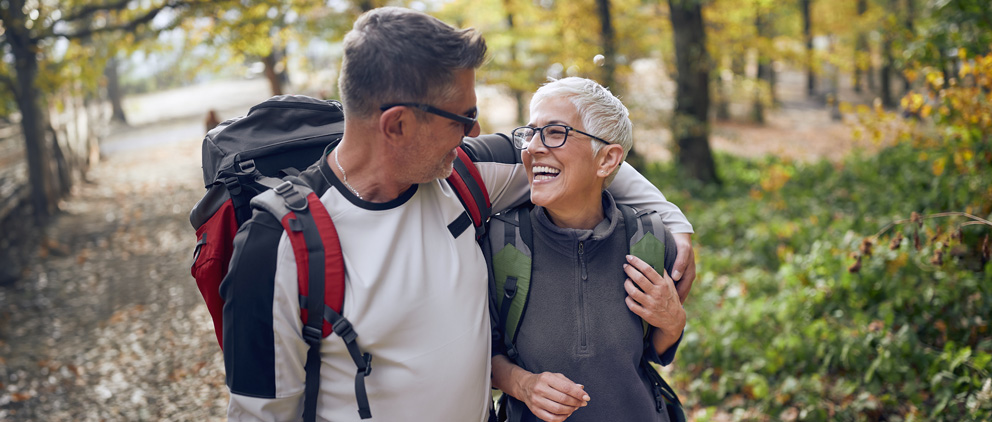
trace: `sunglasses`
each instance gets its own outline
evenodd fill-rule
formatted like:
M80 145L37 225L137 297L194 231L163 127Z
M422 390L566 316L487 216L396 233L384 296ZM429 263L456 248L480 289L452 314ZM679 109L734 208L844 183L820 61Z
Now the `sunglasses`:
M477 108L471 111L472 117L455 114L426 104L408 102L401 103L391 103L380 106L380 111L385 111L391 108L401 106L417 108L425 112L437 115L457 122L463 125L464 129L464 135L468 137L474 128L477 121Z

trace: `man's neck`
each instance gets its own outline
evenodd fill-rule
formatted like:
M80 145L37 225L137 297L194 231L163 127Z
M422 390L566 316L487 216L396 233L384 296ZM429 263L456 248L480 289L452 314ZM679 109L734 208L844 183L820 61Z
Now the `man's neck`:
M403 183L396 180L395 173L396 165L390 161L390 154L378 147L381 143L367 141L356 137L352 137L346 132L341 141L335 149L327 158L329 166L339 179L347 182L346 186L354 190L361 199L369 202L384 203L396 199L409 189L412 185L408 183Z

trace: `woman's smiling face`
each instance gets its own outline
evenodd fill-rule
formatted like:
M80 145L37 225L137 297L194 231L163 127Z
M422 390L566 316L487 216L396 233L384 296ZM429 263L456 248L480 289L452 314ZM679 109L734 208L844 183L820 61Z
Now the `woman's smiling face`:
M571 130L564 145L556 148L545 148L537 132L527 148L520 153L528 175L531 187L531 202L553 211L557 209L564 211L574 206L581 206L588 203L588 196L599 198L602 193L603 178L597 177L598 166L592 151L592 138ZM549 124L561 124L585 131L580 115L576 107L568 99L558 97L547 99L532 105L529 126L539 128Z

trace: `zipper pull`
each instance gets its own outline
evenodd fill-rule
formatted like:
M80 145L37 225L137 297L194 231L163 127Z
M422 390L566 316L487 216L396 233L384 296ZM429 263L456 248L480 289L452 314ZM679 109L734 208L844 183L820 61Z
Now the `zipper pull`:
M580 241L578 245L578 253L580 261L581 273L581 277L583 281L587 281L588 277L586 265L584 258L584 242Z

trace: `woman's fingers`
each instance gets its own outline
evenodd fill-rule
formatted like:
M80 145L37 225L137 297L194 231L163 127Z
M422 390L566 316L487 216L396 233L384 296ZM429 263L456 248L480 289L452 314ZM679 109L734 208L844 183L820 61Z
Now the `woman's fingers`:
M627 255L627 262L629 263L624 266L624 270L628 277L636 283L643 290L655 284L661 284L665 277L657 272L657 271L644 261L637 257L632 255Z
M526 401L529 409L538 417L546 421L562 421L580 407L585 406L589 399L582 386L573 382L561 374L544 372L536 375Z
M581 385L575 383L560 373L553 373L545 372L539 375L543 385L547 387L544 395L555 402L566 406L575 407L580 407L585 405L589 398Z
M661 275L645 262L637 257L627 255L628 264L624 264L624 270L629 278L625 281L624 288L627 293L626 304L630 310L653 326L663 328L671 322L681 306L680 297L670 276L663 269Z

